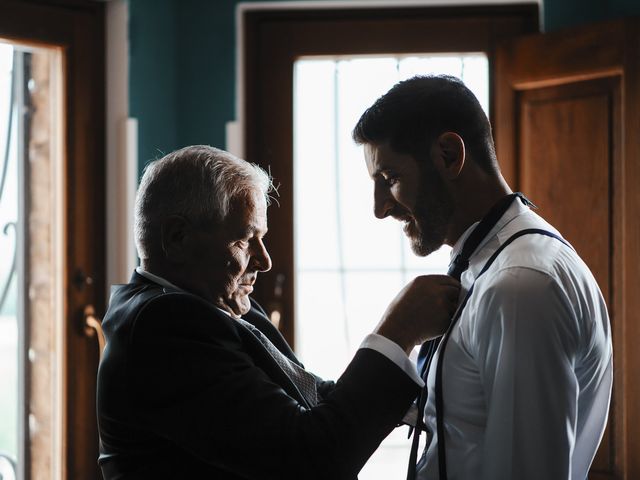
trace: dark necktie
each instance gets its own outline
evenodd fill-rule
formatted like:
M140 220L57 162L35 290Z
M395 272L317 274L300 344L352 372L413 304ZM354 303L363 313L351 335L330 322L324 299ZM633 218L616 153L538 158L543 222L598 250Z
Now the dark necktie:
M291 380L307 401L311 407L316 406L318 402L316 380L314 376L292 361L288 358L257 328L252 324L242 319L237 320L253 333L260 341L276 362Z
M463 272L469 267L469 260L480 244L494 227L516 198L520 199L524 204L535 208L535 205L531 202L520 192L515 192L504 197L497 202L481 220L465 241L460 252L450 265L447 274L459 281ZM418 371L425 382L425 386L419 394L417 399L418 417L415 429L409 431L414 434L410 456L407 480L414 480L416 474L417 452L419 441L419 436L422 430L427 430L423 420L427 397L426 383L430 365L442 337L438 337L422 344L418 355L417 364Z

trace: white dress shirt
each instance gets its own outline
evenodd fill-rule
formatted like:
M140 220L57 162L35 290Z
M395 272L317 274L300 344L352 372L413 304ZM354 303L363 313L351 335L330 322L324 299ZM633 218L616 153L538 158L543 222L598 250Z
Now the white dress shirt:
M360 346L360 348L367 348L375 350L386 357L401 369L422 388L424 386L424 382L418 373L415 365L409 358L401 347L394 342L381 335L371 333L367 335ZM177 290L182 290L162 277L161 277L146 271L140 267L136 267L136 272L140 275L162 286L171 288ZM219 308L219 310L229 315L227 311Z
M474 291L452 332L445 350L442 377L448 480L584 480L605 428L612 384L612 350L609 320L604 300L591 272L573 250L554 238L533 234L520 237L502 251L488 271L475 284ZM469 269L461 275L463 297L489 258L512 234L527 228L540 228L556 233L555 229L519 201L515 201L471 257ZM424 414L425 423L433 436L427 445L418 466L418 479L438 480L438 459L435 402L435 368L431 368L427 380L428 398ZM475 224L467 230L454 247L451 258L455 258ZM440 352L439 348L431 365L436 365Z

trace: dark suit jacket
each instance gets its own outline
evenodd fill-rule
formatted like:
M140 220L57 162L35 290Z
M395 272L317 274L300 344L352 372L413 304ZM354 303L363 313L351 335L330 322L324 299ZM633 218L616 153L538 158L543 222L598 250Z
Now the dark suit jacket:
M418 391L417 385L386 357L371 349L360 349L337 383L318 381L320 402L312 409L252 332L208 302L194 295L161 287L134 272L131 283L113 287L109 308L103 322L107 344L98 374L97 410L101 444L100 464L106 480L154 478L215 479L353 479L384 437L399 423ZM262 331L289 358L297 362L294 354L257 304L252 302L253 309L244 318Z

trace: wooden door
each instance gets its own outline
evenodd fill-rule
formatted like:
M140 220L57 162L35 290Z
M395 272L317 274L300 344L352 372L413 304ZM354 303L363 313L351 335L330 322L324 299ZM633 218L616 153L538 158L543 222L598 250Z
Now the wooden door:
M19 466L20 478L88 479L102 478L97 464L98 438L95 405L96 376L99 353L97 340L87 337L83 322L85 306L92 305L99 313L104 311L105 246L104 78L104 4L87 0L58 0L47 2L4 0L0 4L0 39L23 49L34 49L32 71L25 108L25 184L26 224L24 288L27 292L21 353L24 367L21 393ZM50 122L45 118L55 102L56 114ZM38 271L38 261L46 253L48 263ZM48 301L37 300L41 291Z
M590 479L640 479L640 391L634 378L640 370L640 350L634 346L640 335L640 297L636 292L640 279L640 222L637 217L640 206L640 62L640 23L636 20L625 20L547 34L522 37L503 46L497 52L495 73L495 130L498 157L508 181L514 188L525 192L540 209L540 214L558 228L574 246L593 272L607 302L611 319L614 349L614 388L608 426L591 470Z

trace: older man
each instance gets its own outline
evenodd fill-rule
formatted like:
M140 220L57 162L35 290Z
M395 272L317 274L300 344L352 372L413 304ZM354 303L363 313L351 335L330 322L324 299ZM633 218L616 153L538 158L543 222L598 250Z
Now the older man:
M392 217L403 222L416 254L425 256L447 243L453 247L450 274L461 279L465 295L448 331L439 343L426 344L423 371L428 384L420 403L428 438L427 446L417 468L418 479L540 480L585 480L605 427L612 384L612 351L609 321L603 297L588 267L558 231L531 210L532 203L521 194L513 193L500 173L488 120L476 98L460 80L446 76L415 77L396 85L363 114L353 132L356 141L364 145L365 161L375 185L375 213L379 218ZM416 467L412 460L408 477L414 480ZM414 438L414 456L418 444Z
M100 463L106 480L151 478L270 479L353 479L383 438L401 421L422 383L406 354L416 344L442 333L457 303L458 283L444 276L421 277L406 287L392 303L373 334L369 335L337 383L325 382L305 370L258 304L249 298L258 273L269 270L272 265L263 240L267 230L267 203L271 181L264 171L223 151L202 145L176 151L148 166L143 177L136 202L136 242L141 261L129 284L114 287L103 325L108 340L98 377L98 416L101 441Z

